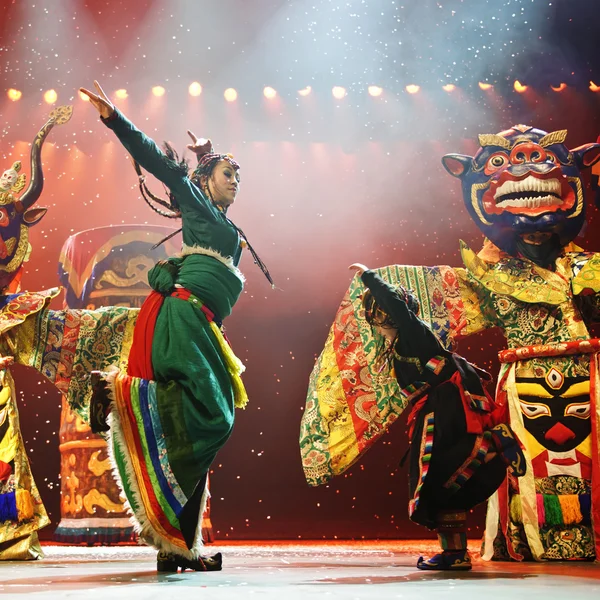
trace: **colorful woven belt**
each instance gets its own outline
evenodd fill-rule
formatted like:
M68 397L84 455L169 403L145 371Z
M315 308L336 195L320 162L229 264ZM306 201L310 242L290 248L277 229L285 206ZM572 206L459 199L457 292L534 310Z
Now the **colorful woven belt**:
M220 328L221 324L221 321L211 309L207 307L202 300L185 288L181 287L182 288L177 288L169 295L172 297L178 298L189 302L198 307L206 316L209 322L215 322Z

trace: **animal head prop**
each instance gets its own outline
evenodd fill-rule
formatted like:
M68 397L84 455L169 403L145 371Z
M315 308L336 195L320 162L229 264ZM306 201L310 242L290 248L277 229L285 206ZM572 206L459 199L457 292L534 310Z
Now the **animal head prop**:
M587 144L571 150L565 145L566 129L550 133L527 126L519 125L497 134L483 134L479 136L480 148L474 157L451 153L443 157L443 165L449 173L461 180L464 200L469 214L488 239L511 256L523 256L542 266L552 264L563 248L579 234L585 222L584 194L580 171L593 165L600 160L600 144Z
M36 135L31 148L30 159L31 172L29 185L22 194L18 196L25 187L26 179L24 174L19 175L22 163L16 162L0 176L0 294L14 292L20 276L23 262L27 259L30 249L28 234L29 227L39 222L46 212L47 208L34 206L41 194L43 187L43 175L41 161L41 148L47 136L54 126L64 124L71 118L72 106L62 106L51 112L49 119Z

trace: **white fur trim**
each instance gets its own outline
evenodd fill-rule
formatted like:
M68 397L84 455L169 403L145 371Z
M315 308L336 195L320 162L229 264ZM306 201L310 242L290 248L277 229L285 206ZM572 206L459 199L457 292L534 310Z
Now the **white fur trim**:
M193 254L199 254L212 257L219 261L230 269L235 275L239 277L242 282L245 282L245 278L241 271L234 265L232 256L226 257L216 250L209 248L196 245L194 246L189 246L184 244L181 252L176 255L178 257L184 257Z
M138 505L142 510L135 514L129 502L125 499L124 506L130 516L130 520L136 532L145 543L162 551L184 557L191 560L195 560L201 556L200 550L203 546L202 533L202 518L208 499L208 491L206 487L201 499L197 529L192 549L188 550L172 544L153 528L143 511L143 505L139 488L127 446L123 437L119 412L115 404L115 380L119 370L111 370L105 378L108 384L111 407L107 420L110 429L108 433L108 451L114 477L121 492L122 496L126 498L124 487L114 454L113 442L119 447L124 461L127 480L131 491Z

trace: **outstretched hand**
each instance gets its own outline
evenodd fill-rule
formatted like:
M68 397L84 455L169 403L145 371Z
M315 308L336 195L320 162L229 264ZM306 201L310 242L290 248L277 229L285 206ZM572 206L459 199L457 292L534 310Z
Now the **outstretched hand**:
M188 149L196 154L198 158L203 155L212 152L213 148L211 140L202 138L198 139L193 132L187 129L187 133L191 139L193 143L187 145L187 149Z
M366 266L360 263L355 263L349 266L349 270L354 271L360 276L366 271L370 269Z
M80 92L84 94L88 97L90 102L98 111L102 118L108 118L116 111L114 106L98 82L99 81L94 80L94 85L96 89L97 93L94 93L84 88L80 88Z

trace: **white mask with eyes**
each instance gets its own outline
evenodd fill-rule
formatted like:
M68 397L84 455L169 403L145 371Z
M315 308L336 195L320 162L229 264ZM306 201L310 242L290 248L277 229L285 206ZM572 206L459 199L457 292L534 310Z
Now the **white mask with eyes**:
M7 191L11 189L16 182L18 178L18 174L16 170L12 169L7 169L9 170L4 171L0 177L0 190Z

